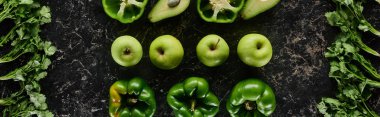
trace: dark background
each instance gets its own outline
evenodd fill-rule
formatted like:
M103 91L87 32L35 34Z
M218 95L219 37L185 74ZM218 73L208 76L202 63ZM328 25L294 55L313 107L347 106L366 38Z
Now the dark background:
M131 24L122 24L112 19L105 14L100 0L58 0L42 2L51 7L52 15L52 23L43 26L41 36L46 39L50 40L57 46L58 51L53 57L53 63L49 70L48 78L41 80L42 91L47 97L47 101L50 109L56 116L85 117L93 116L98 117L108 116L108 89L116 80L138 76L146 79L155 92L158 105L155 116L173 116L172 109L166 104L166 96L170 87L190 76L204 77L209 81L211 89L219 98L221 102L219 116L229 116L225 108L225 103L232 88L237 82L247 78L259 78L271 85L277 96L277 107L272 116L319 116L316 104L320 102L321 98L334 96L336 90L334 81L328 78L328 61L322 56L326 49L333 41L339 30L328 25L324 16L325 12L334 10L333 3L326 0L284 0L272 9L251 19L246 21L238 19L233 24L217 24L204 22L198 15L194 0L186 11L180 15L154 24L147 21L147 15L154 4L156 0L149 1L144 15L138 20ZM175 36L181 41L185 51L185 55L181 65L176 69L167 71L158 69L150 62L148 54L149 46L153 39L163 34L169 34ZM248 67L239 60L236 51L237 44L240 38L249 33L259 33L269 37L273 47L273 57L269 64L260 68ZM214 68L209 68L200 63L196 56L195 47L199 40L208 34L218 34L226 40L230 47L230 56L224 65ZM113 61L110 52L110 48L114 39L123 35L130 35L136 37L142 44L144 51L144 56L138 65L130 68L121 67ZM380 5L370 0L365 5L365 15L376 28L380 30ZM376 50L380 52L380 38L372 36L366 32L363 40ZM373 109L380 113L380 91L376 90L369 103ZM5 96L14 84L10 81L0 82L0 86L6 86L0 89L0 96ZM376 68L380 70L380 59L367 55Z

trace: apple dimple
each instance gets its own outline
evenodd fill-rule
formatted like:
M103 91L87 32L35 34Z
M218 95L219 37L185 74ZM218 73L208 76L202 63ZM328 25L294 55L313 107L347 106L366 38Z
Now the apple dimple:
M210 44L209 47L210 50L212 51L216 50L216 48L215 44Z
M262 45L265 45L260 42L259 41L256 45L257 49L259 50L264 46Z
M142 47L138 40L131 36L125 35L127 36L122 36L115 39L111 47L111 54L115 62L122 66L123 66L127 67L136 65L141 59L143 54L142 49Z
M210 50L212 51L216 50L218 45L220 41L220 39L219 37L216 43L216 44L211 43L209 46Z
M123 52L124 55L130 55L131 53L131 52L130 48L126 48Z
M165 53L164 49L160 47L161 48L157 48L157 50L159 54L160 55L164 55Z

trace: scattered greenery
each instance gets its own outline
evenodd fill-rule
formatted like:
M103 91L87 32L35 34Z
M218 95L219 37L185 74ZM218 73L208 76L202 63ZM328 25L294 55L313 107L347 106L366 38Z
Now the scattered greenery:
M0 64L14 61L19 57L28 53L32 55L26 64L0 77L0 81L8 80L12 80L19 83L20 87L19 91L15 92L8 97L0 97L0 105L5 108L0 115L4 117L26 117L36 115L39 117L52 117L53 115L48 109L45 95L40 93L41 89L39 81L47 75L46 70L51 63L50 59L48 57L54 54L56 50L56 47L52 46L51 42L42 40L39 35L41 25L51 22L51 16L49 7L41 6L37 0L0 0L0 23L7 19L12 20L15 24L8 33L0 37L0 49L5 52L5 45L9 44L12 46L9 52L0 56Z
M363 9L362 3L366 0L332 0L336 5L336 11L326 13L325 15L330 25L339 27L341 29L341 33L337 37L335 42L331 46L327 48L327 51L324 56L330 60L330 70L329 77L335 79L338 91L336 97L337 98L323 98L317 107L322 114L326 117L334 116L351 117L367 116L378 117L379 115L367 106L366 102L371 96L371 90L375 88L380 88L380 76L376 69L371 64L360 52L362 50L375 56L380 56L380 54L362 42L361 31L365 32L368 31L375 35L380 36L380 32L375 29L364 17L362 13Z

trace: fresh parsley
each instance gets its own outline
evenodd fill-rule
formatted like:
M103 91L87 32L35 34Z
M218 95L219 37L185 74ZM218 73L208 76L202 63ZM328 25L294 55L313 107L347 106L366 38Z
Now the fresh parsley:
M0 115L4 117L26 117L35 115L39 117L53 117L53 114L48 109L45 95L40 93L41 89L39 82L42 79L47 76L46 70L51 63L49 57L55 53L56 49L51 42L42 40L39 34L41 25L51 22L51 16L49 7L43 6L40 5L37 0L0 0L0 23L7 19L12 20L15 25L4 35L0 36L0 51L7 44L11 44L12 48L8 53L0 56L0 64L3 63L11 62L17 59L22 55L29 53L32 55L26 64L0 77L0 80L12 80L19 83L20 87L19 91L13 93L7 97L0 97L0 105L5 108Z
M329 77L333 79L337 82L337 88L338 90L336 98L323 98L321 102L316 106L325 117L335 116L342 117L356 117L365 116L378 117L379 115L367 106L366 102L371 96L371 90L374 88L380 88L380 76L376 69L371 64L359 51L364 51L375 56L380 56L380 54L362 42L361 31L364 32L369 31L375 35L380 36L380 32L373 27L364 17L362 13L363 9L362 4L365 0L332 0L336 5L336 11L329 12L325 14L329 24L340 28L341 32L336 38L336 41L331 46L327 48L327 51L324 56L330 60L330 68Z

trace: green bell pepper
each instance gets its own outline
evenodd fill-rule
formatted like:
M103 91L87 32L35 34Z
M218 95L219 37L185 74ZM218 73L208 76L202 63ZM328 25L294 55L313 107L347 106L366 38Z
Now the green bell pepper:
M175 85L170 89L167 97L167 101L172 109L173 109L176 117L212 117L216 115L219 110L219 105L220 103L217 97L209 90L209 86L207 81L205 79L197 77L191 77L187 79L182 83L179 83Z
M145 7L147 4L148 0L102 0L103 7L107 15L108 15L112 18L117 20L123 23L131 23L141 17L145 9Z
M156 102L154 92L147 84L143 79L139 78L133 78L129 80L120 80L116 82L111 86L110 91L109 113L111 117L152 117L156 109Z
M276 107L276 102L275 95L270 86L267 85L267 84L260 80L256 79L248 79L238 83L233 89L231 94L228 100L227 101L226 106L228 111L232 117L247 117L268 116L273 113Z
M236 18L239 12L242 8L244 4L244 0L198 0L197 5L197 10L201 18L208 22L223 23L229 23L233 22Z

